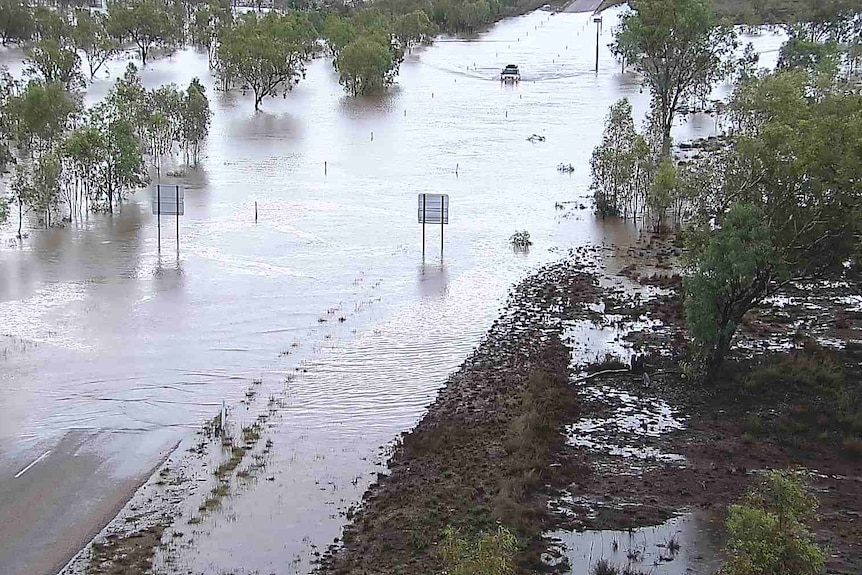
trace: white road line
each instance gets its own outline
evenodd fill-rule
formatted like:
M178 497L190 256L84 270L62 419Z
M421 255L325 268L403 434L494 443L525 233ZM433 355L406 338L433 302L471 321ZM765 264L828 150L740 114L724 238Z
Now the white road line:
M48 450L36 459L14 476L14 478L18 478L24 474L34 466L42 460L51 453L51 450Z

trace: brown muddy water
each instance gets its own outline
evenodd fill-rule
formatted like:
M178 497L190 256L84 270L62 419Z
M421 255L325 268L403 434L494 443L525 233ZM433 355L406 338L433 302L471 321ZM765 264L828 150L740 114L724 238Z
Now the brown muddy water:
M103 494L142 479L178 441L185 441L226 402L234 418L253 420L258 412L246 394L252 381L261 380L255 395L278 400L279 411L267 430L274 443L264 479L245 487L196 528L195 535L163 568L197 572L306 573L315 554L339 536L345 508L357 502L379 468L380 447L414 425L441 385L492 323L511 285L560 251L576 245L630 242L632 230L597 224L588 210L589 155L600 138L607 107L621 96L631 98L637 118L644 115L649 100L633 73L622 74L606 47L617 10L605 12L599 73L593 71L595 29L589 14L532 14L504 21L475 40L439 39L433 46L415 50L402 65L397 84L384 96L357 100L344 95L327 58L310 63L306 77L288 97L267 100L255 115L250 94L215 92L204 54L186 50L154 61L143 70L144 85L186 84L197 75L209 89L214 118L201 166L181 178L161 178L187 186L177 254L174 220L162 219L162 253L157 252L156 221L149 211L150 191L139 191L112 217L93 215L48 232L31 226L20 243L9 228L0 231L0 490L8 500L42 479L70 495L19 515L0 534L0 573L49 572L97 530L112 510ZM445 228L445 256L439 253L439 229L429 226L427 254L421 255L421 228L416 222L417 193L449 193L451 224ZM709 135L715 128L714 118L696 114L676 129L677 139ZM102 98L126 64L117 60L86 92L90 103ZM86 454L88 481L70 488L64 460ZM781 37L766 34L750 38L772 66ZM507 62L521 65L522 83L504 87L495 78ZM527 253L513 253L507 238L525 228L535 243ZM0 48L0 61L20 76L20 51ZM61 454L58 445L74 433L76 450ZM574 174L559 174L557 164L572 163ZM526 141L533 133L545 136L545 142ZM555 203L574 201L563 211Z

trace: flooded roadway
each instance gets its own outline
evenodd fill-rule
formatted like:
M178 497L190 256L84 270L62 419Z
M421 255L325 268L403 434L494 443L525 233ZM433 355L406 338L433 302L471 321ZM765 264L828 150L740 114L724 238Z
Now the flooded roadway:
M0 253L0 471L0 573L54 571L112 515L121 500L171 448L217 412L223 400L237 408L250 381L263 380L261 395L283 394L286 406L274 432L276 481L262 483L236 500L220 522L216 517L180 562L196 571L289 572L306 570L306 561L287 567L293 558L332 541L343 522L333 505L357 501L369 481L378 447L414 425L448 373L460 363L494 319L510 285L569 246L615 240L583 209L562 217L554 203L581 200L589 194L589 155L600 137L608 105L627 95L641 118L649 101L633 74L622 75L607 48L616 11L605 13L599 74L593 72L595 29L590 15L536 13L502 22L475 41L444 39L409 55L390 94L369 100L346 97L327 58L313 61L304 80L285 98L268 99L255 115L250 94L215 92L204 55L189 50L153 62L142 73L148 87L200 77L208 89L214 117L201 167L180 179L162 178L186 185L186 215L181 219L179 255L172 218L162 220L162 249L159 255L148 190L136 193L113 218L93 215L64 229L36 230L20 245L5 233ZM451 224L445 228L445 256L439 254L439 230L429 226L427 253L423 259L416 194L449 193ZM679 138L711 133L714 121L704 115L678 128ZM528 254L512 253L508 236L525 228L535 243ZM520 64L523 82L503 87L495 78L506 63ZM87 102L99 100L112 84L106 77L89 88ZM766 35L756 40L772 60L780 39ZM342 490L337 497L323 495L317 483L326 476ZM19 52L5 49L0 56L16 72ZM556 172L561 161L576 166L573 175ZM110 66L112 78L123 72L124 61ZM525 140L533 132L547 137L541 144ZM13 498L43 505L11 506ZM58 496L42 501L38 494L54 490Z

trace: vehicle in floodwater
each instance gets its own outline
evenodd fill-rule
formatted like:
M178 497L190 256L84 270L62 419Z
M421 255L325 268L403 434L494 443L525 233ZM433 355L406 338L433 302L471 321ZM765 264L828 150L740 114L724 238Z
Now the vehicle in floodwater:
M520 81L520 75L518 66L513 64L507 64L501 72L500 77L501 82L507 83L509 82L516 83Z

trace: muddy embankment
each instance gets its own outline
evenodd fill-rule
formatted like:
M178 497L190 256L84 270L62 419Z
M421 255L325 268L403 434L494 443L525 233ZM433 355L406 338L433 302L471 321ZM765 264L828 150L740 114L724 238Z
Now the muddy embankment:
M447 525L471 534L503 524L517 534L523 546L518 558L521 571L546 570L584 572L602 556L636 573L713 573L719 565L725 507L741 496L765 469L804 467L822 508L815 529L819 541L827 547L829 573L862 573L862 479L858 455L843 447L848 439L818 429L812 441L802 441L764 423L752 434L752 413L767 413L777 421L797 402L818 401L809 390L794 398L741 390L738 373L803 353L798 330L808 332L808 348L815 346L845 370L848 393L859 398L859 350L852 342L862 339L862 313L839 309L856 283L823 283L807 287L790 320L769 321L770 303L749 318L740 337L740 352L724 384L706 387L686 378L687 337L684 330L679 278L668 271L679 250L664 240L644 236L635 247L617 255L632 262L614 277L586 264L615 248L586 249L541 270L513 289L505 312L474 353L450 379L422 421L397 444L386 473L370 486L359 509L350 509L342 542L332 546L321 562L322 573L436 573L442 569L438 546ZM817 346L815 338L834 341L838 329L845 344L830 350ZM644 371L624 367L632 352L646 358ZM665 539L650 538L642 527L664 524ZM675 528L697 515L694 536ZM840 325L829 327L817 315L838 313Z

